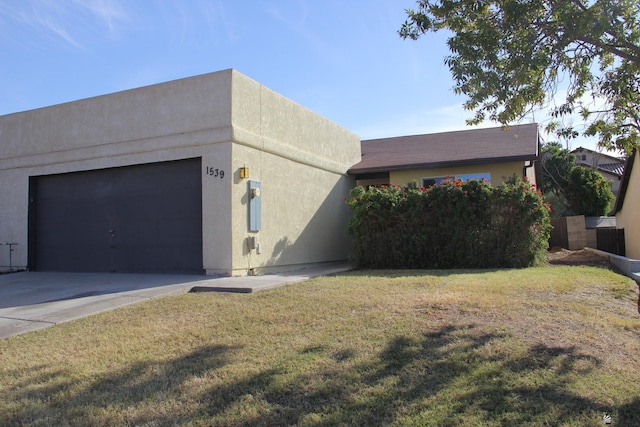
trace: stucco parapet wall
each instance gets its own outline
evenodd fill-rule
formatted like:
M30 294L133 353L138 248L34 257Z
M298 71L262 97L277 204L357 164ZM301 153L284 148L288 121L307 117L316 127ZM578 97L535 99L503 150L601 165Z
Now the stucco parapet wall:
M231 125L231 70L222 71L89 98L0 117L0 138L2 142L0 158L25 156L87 148L119 143L144 141L162 136L173 136L198 130L223 128Z
M232 89L232 120L235 143L243 145L276 155L307 165L342 174L361 159L360 138L353 133L320 115L249 78L234 70Z
M283 157L307 165L342 174L360 159L360 140L356 135L234 70L233 69L182 79L8 115L0 116L0 170L41 166L86 161L201 146L225 142L233 142Z
M180 133L181 134L155 136L143 139L114 142L100 145L62 150L39 154L0 158L0 170L16 169L30 167L40 167L73 162L79 162L105 158L149 153L173 149L178 147L182 149L191 148L231 141L233 133L230 125L221 128L211 129L205 129Z
M99 159L102 166L109 166L105 160L126 156L132 158L173 149L183 150L200 146L231 141L231 70L217 72L123 91L7 115L0 117L0 170L36 167L50 167L62 164L88 162Z
M337 162L321 156L317 153L312 153L301 150L293 146L278 141L274 139L262 136L240 128L234 127L232 140L234 143L275 155L301 164L313 167L330 172L340 174L345 174L349 167L343 162Z

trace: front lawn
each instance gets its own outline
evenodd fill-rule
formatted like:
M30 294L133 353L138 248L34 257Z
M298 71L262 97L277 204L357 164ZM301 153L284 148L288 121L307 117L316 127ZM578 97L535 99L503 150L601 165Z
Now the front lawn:
M361 271L316 279L257 294L187 294L155 300L0 341L0 420L2 425L57 426L72 425L211 426L315 426L352 425L517 426L521 425L602 426L605 413L612 416L612 426L640 425L640 317L637 312L637 284L604 268L562 266L496 271Z

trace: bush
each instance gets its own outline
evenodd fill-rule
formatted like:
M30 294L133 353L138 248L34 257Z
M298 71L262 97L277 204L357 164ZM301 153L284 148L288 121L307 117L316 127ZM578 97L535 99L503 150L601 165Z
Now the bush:
M354 188L346 202L353 213L348 228L348 233L354 237L352 260L356 267L373 268L480 268L525 267L540 264L545 258L550 229L549 211L539 192L529 183L514 177L502 185L494 187L482 181L474 180L463 182L459 180L448 180L438 185L427 188L419 188L415 185L403 187L395 186L386 187Z

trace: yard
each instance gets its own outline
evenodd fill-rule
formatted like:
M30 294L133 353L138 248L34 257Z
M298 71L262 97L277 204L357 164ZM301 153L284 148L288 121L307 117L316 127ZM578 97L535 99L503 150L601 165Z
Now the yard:
M538 268L492 271L360 271L316 279L257 294L186 294L148 302L0 341L0 419L3 425L58 426L70 425L217 426L441 425L478 426L534 425L601 426L607 414L617 426L640 425L640 316L637 310L638 288L633 281L600 265L559 265Z

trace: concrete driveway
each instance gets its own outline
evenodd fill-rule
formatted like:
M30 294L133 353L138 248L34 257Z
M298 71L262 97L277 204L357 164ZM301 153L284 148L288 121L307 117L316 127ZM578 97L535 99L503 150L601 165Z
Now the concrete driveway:
M220 277L214 278L207 276L94 273L65 273L25 272L0 275L0 338L11 336L52 326L56 324L132 304L160 297L192 291L197 292L234 292L249 293L297 282L318 276L338 273L348 270L349 266L343 263L333 263L317 267L273 275L246 277Z

